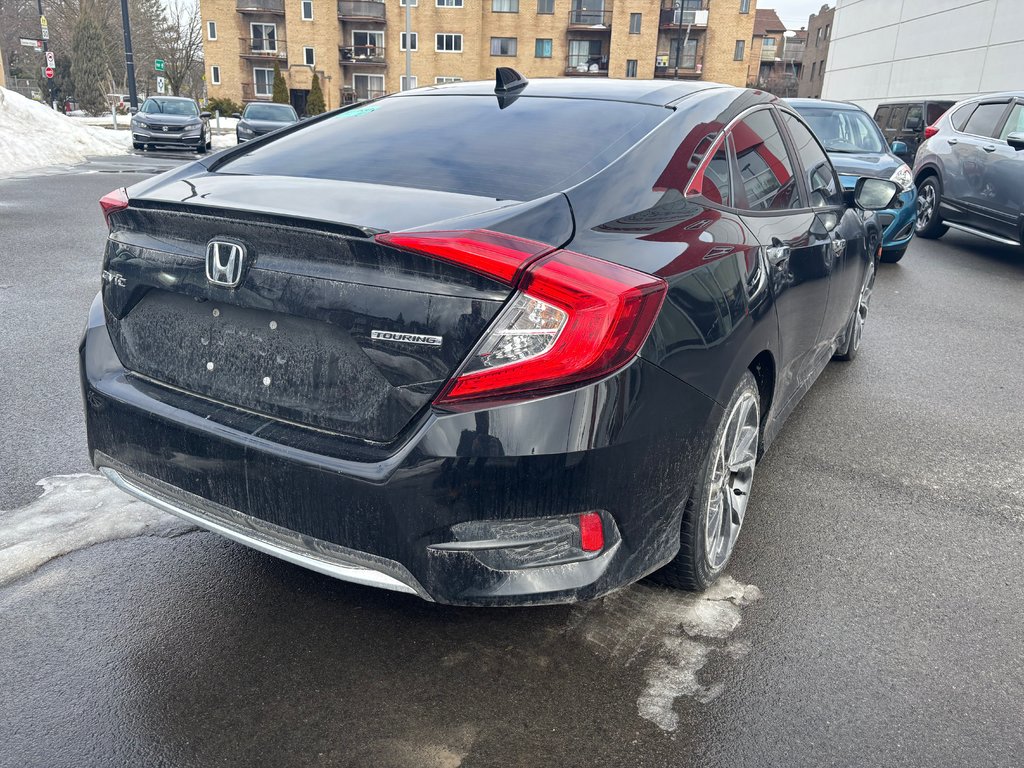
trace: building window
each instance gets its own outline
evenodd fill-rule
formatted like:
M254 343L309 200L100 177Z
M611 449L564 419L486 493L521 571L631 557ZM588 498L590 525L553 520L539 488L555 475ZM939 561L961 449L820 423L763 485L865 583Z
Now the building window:
M554 0L538 0L537 5L537 14L554 14Z
M353 60L383 58L385 40L383 31L357 30L352 30L352 45L351 56ZM347 60L344 48L342 54L343 60Z
M638 70L638 60L626 60L626 78L636 78Z
M436 7L446 7L463 8L463 0L436 0Z
M303 49L304 64L311 67L315 65L315 56L313 47L306 46Z
M453 76L440 76L435 78L435 84L446 84L451 83L462 82L462 78Z
M735 44L734 53L734 61L743 61L745 54L745 40L736 40Z
M538 39L535 40L535 57L540 58L552 58L552 39Z
M277 52L276 39L276 24L270 24L254 23L250 25L251 31L251 48L253 52Z
M215 65L211 67L211 84L215 85L219 85L221 83L220 74L220 67Z
M640 34L641 30L642 13L630 13L629 22L629 34Z
M517 38L503 37L492 37L490 44L490 52L492 56L517 56Z
M418 33L412 31L411 36L411 43L410 50L414 51L418 51ZM407 48L406 37L406 33L402 31L400 39L400 50L405 51Z
M355 93L356 100L361 101L378 98L385 95L385 79L383 75L365 75L357 74L353 76L353 89Z
M208 39L212 41L217 39L217 29L215 21L208 21Z
M462 34L437 33L435 40L435 50L438 52L462 52L463 48L463 38Z
M273 92L273 87L274 73L273 69L261 68L253 68L254 93L256 97L271 97Z
M816 76L817 64L817 62L813 62L810 74L810 80L814 80Z
M403 0L399 0L399 5L404 8L407 4L412 7L418 6L418 0Z
M313 5L312 0L302 0L301 5L301 16L302 20L313 20Z
M775 38L769 37L763 37L762 47L765 49L774 49L777 42Z
M492 12L515 13L519 13L519 0L492 0Z
M740 0L740 14L748 14L750 10L750 0Z
M416 76L407 77L403 75L401 78L401 90L404 91L414 89L418 86L417 85L418 81Z
M824 31L824 39L827 40L829 39L830 31L830 24L825 26Z

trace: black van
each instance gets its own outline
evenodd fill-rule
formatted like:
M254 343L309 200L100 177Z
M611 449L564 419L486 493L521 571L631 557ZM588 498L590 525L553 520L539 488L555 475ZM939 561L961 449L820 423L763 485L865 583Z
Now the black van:
M893 142L900 141L907 145L907 154L898 154L908 165L913 166L918 147L924 139L924 129L937 121L955 102L947 100L926 100L922 101L890 102L879 105L874 114L874 119L891 147Z

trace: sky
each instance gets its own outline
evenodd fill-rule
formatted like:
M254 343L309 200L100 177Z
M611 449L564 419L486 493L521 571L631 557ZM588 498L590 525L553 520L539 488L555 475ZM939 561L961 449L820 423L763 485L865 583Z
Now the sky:
M757 7L762 8L773 8L788 29L798 29L806 26L810 14L818 12L822 5L827 4L835 8L835 0L758 0Z

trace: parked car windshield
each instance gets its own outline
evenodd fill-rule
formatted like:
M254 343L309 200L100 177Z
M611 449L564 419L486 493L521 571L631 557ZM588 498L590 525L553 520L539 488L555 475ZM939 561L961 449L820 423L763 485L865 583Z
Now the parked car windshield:
M190 100L166 99L149 98L142 105L140 112L150 114L163 114L181 116L197 116L199 113L196 104Z
M294 109L290 105L274 104L258 104L254 103L247 106L243 114L244 119L284 122L293 122L299 119Z
M225 162L217 171L238 174L294 176L371 183L445 191L497 199L529 200L570 187L600 171L672 113L663 107L601 100L522 97L501 109L495 96L421 95L393 97L334 114Z
M803 107L798 110L828 152L845 153L882 153L888 150L877 126L870 116L860 110L812 108Z

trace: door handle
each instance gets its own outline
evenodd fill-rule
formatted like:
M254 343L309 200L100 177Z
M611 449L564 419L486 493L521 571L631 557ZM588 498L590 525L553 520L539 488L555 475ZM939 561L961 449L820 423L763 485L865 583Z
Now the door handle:
M832 245L834 255L838 258L844 253L847 246L847 242L844 238L833 238Z
M785 245L774 245L765 249L766 256L771 266L776 267L784 267L789 260L791 253L790 247Z
M958 144L958 139L954 138L948 138L946 142L950 145L954 145Z
M991 153L996 151L996 147L993 145L985 145L984 147L983 145L983 150L988 153Z

